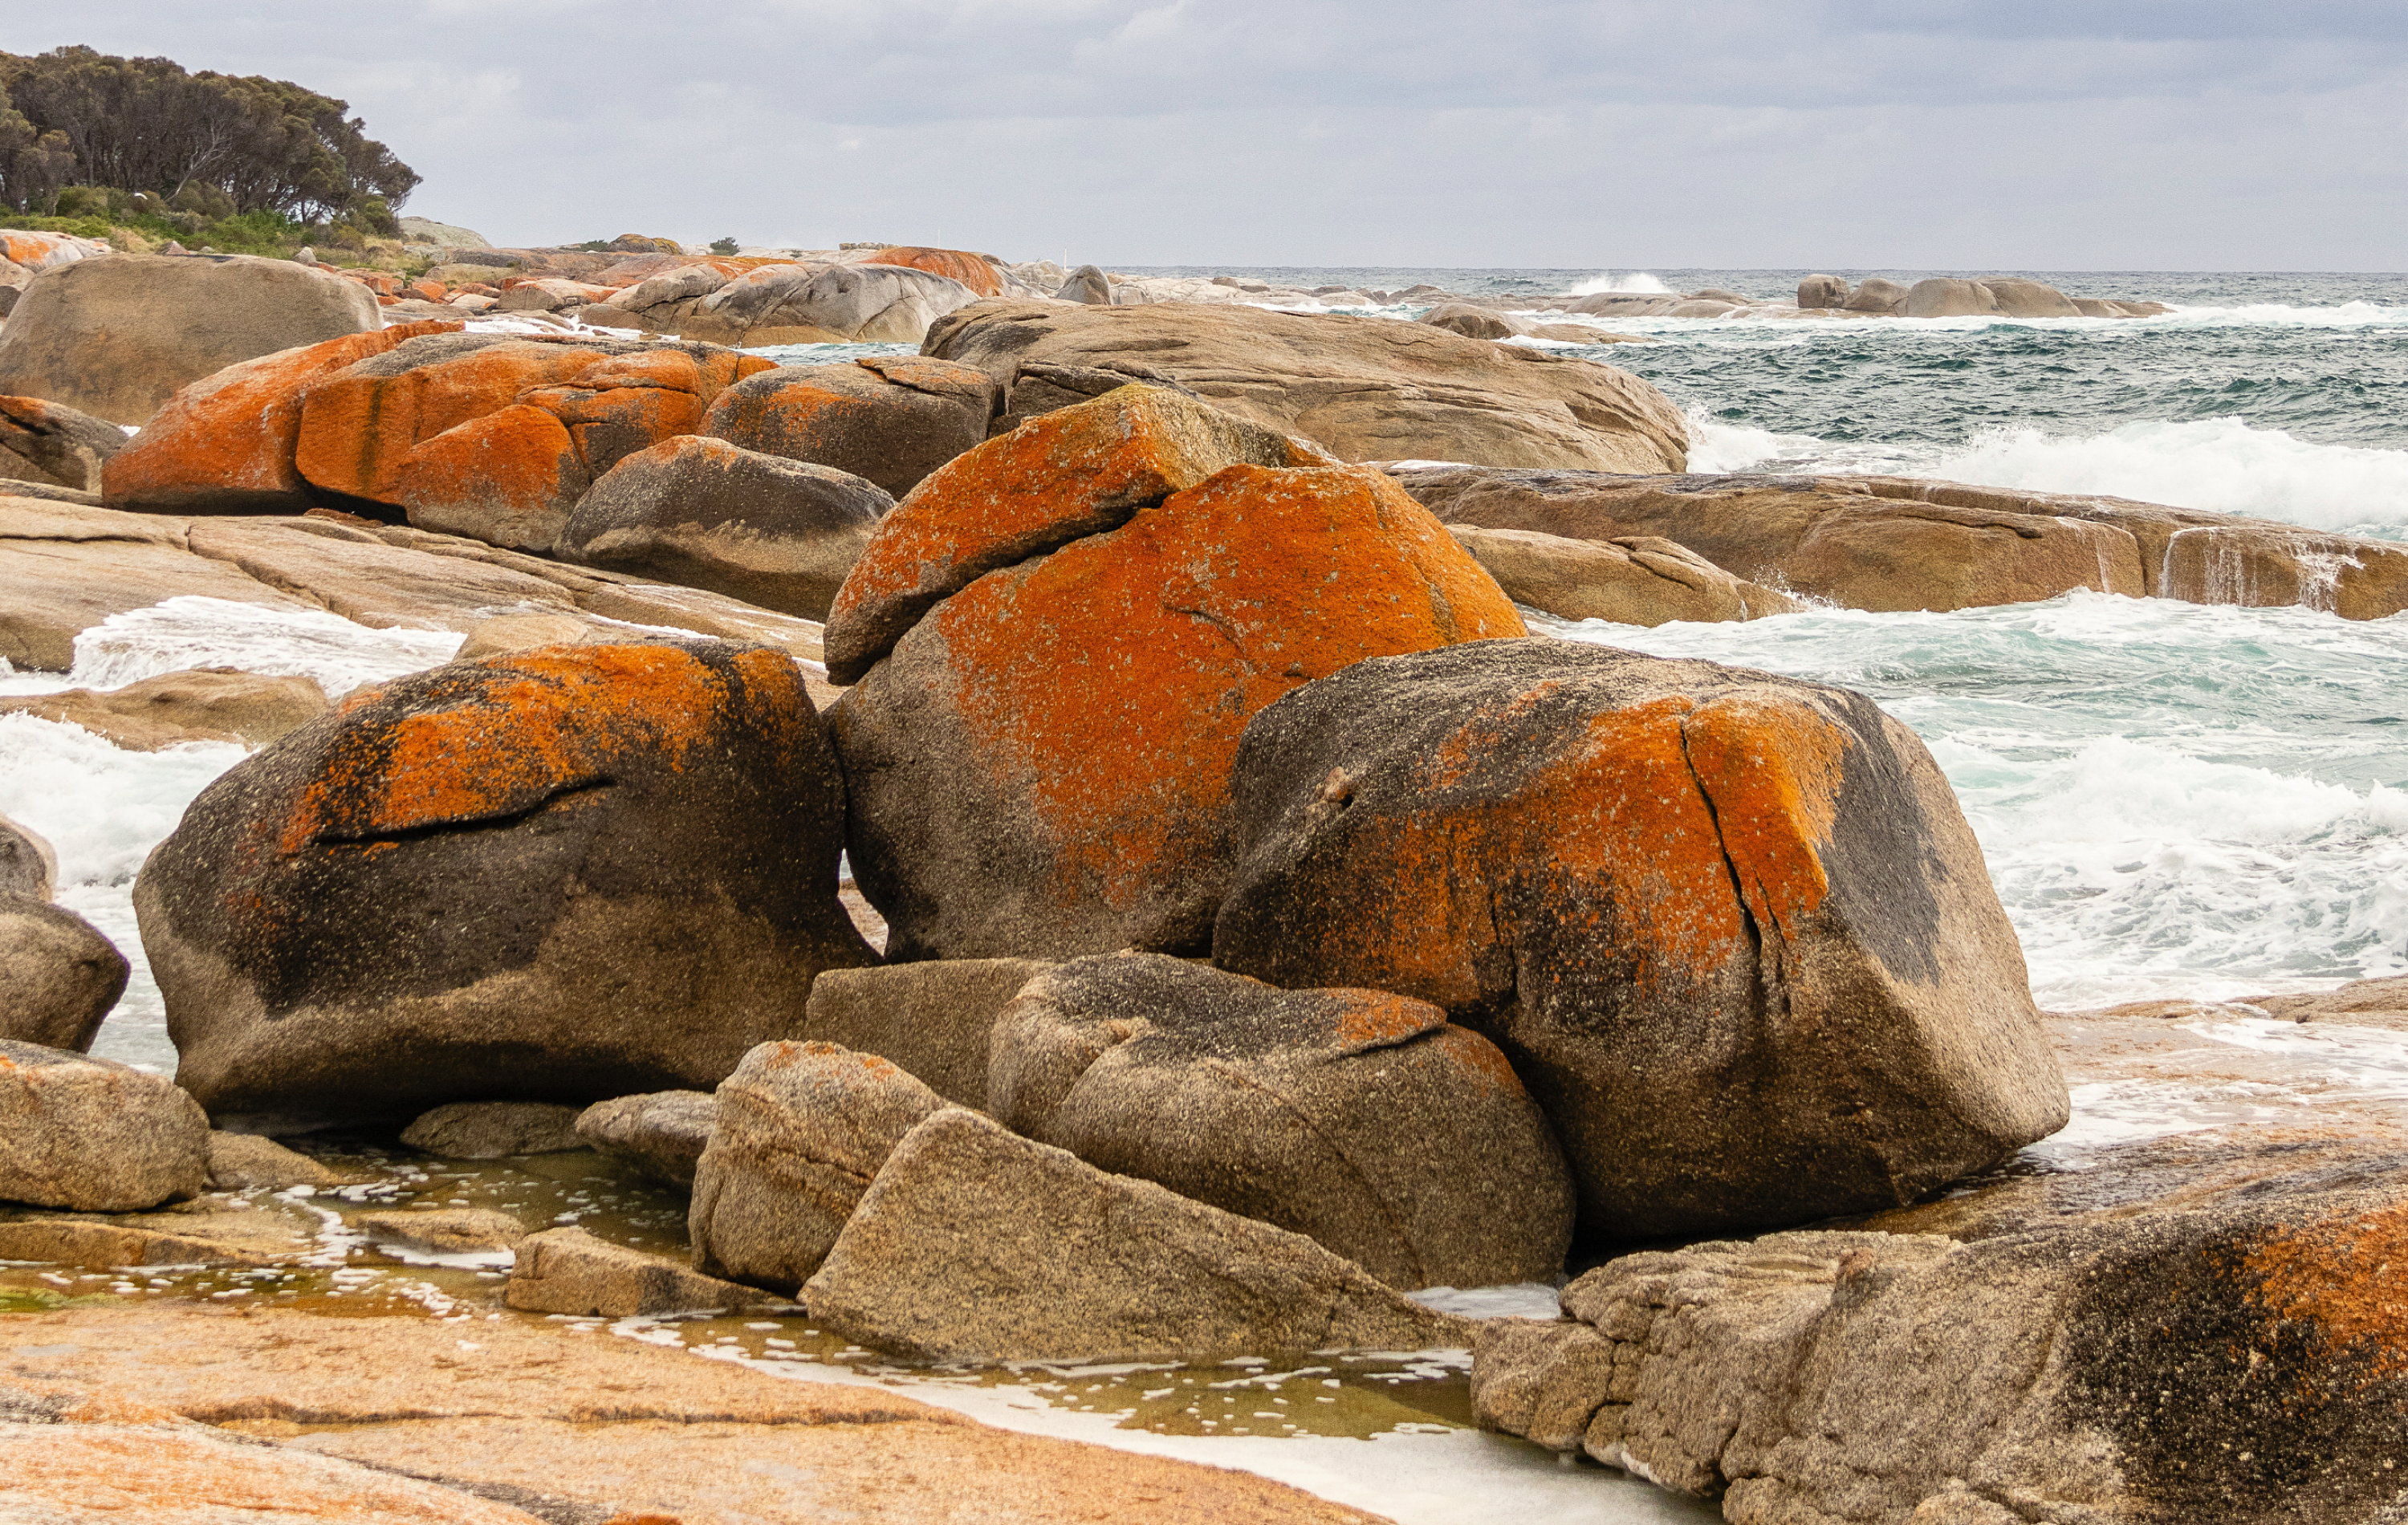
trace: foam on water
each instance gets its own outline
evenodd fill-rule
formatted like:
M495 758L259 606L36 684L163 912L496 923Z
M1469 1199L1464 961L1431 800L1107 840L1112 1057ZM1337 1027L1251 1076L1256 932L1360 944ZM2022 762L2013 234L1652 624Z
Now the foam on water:
M75 687L108 689L170 672L207 667L229 667L265 675L312 677L332 697L449 660L465 638L453 632L403 627L371 628L325 611L274 608L195 596L180 596L147 608L115 614L77 636L73 669L67 673L0 673L0 694L33 694Z
M2408 764L2398 727L2408 720L2408 618L2354 624L2305 610L2238 610L2079 593L2042 603L1936 614L1819 610L1737 626L1678 624L1650 629L1528 615L1533 630L1671 656L1699 657L1839 683L1866 692L1923 736L1959 796L2022 942L2042 1003L2073 1008L2169 995L2210 999L2297 989L2408 971Z
M1668 295L1673 290L1654 275L1642 272L1621 274L1608 272L1569 287L1570 295Z

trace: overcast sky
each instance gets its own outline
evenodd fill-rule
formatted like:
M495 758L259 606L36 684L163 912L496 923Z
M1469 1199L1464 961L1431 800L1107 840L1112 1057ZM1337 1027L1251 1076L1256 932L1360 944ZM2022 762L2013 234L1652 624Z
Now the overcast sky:
M2408 260L2408 5L2399 0L1484 0L1481 4L1288 0L738 0L686 7L609 0L79 0L10 19L0 50L29 53L69 43L293 80L343 98L425 181L405 209L516 244L643 234L804 246L875 238L1117 266L1174 264L1593 267L2402 270Z

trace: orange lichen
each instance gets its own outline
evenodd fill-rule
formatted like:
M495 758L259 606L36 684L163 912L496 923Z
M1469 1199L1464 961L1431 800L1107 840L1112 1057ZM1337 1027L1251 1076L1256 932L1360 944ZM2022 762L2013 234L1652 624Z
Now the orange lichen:
M513 406L468 422L435 437L414 450L393 469L381 492L416 516L470 506L485 513L525 516L531 520L566 513L587 484L587 476L569 432L552 413L534 406ZM548 545L551 535L538 533L533 537Z
M531 343L495 345L392 376L341 376L313 385L305 399L294 459L304 478L319 488L377 501L400 502L394 482L404 462L420 444L458 426L513 405L523 391L562 381L602 356L588 348Z
M833 432L829 425L864 422L875 412L874 405L862 396L796 380L766 391L724 393L714 401L697 428L699 433L778 451L807 452Z
M1828 843L1836 814L1847 748L1846 733L1807 701L1792 695L1741 694L1710 701L1690 716L1684 729L1691 763L1713 807L1725 850L1751 912L1761 925L1793 940L1830 889L1819 849Z
M1252 715L1290 690L1365 658L1526 632L1512 605L1435 520L1380 473L1353 468L1299 469L1234 467L1139 515L1120 530L1087 538L1025 568L982 580L942 603L934 616L949 652L953 703L982 747L997 784L1023 797L1058 867L1050 895L1066 907L1091 899L1127 912L1185 864L1210 855L1240 735Z
M613 758L639 753L674 770L682 770L693 749L713 733L726 698L722 681L689 653L672 646L550 647L487 661L478 687L447 708L396 717L334 748L284 818L277 850L295 855L330 835L361 839L513 813L566 788L599 781Z
M1444 1014L1427 1003L1383 992L1354 992L1337 1020L1334 1037L1340 1045L1349 1048L1392 1043L1429 1030L1444 1024Z
M879 251L862 263L914 268L955 280L984 297L1000 296L1003 292L1002 282L994 266L982 256L968 252L912 246L898 246Z
M2256 1279L2253 1300L2278 1318L2313 1324L2321 1334L2329 1356L2350 1358L2368 1383L2408 1374L2408 1294L2401 1290L2401 1277L2408 1277L2408 1205L2393 1205L2349 1216L2275 1231L2241 1259L2245 1271Z
M138 502L209 488L298 494L305 485L294 462L306 389L314 381L419 336L460 330L458 323L423 322L353 335L248 361L190 384L173 396L104 469L105 494L111 502Z
M1521 1097L1526 1094L1521 1081L1503 1053L1493 1043L1469 1029L1449 1024L1433 1033L1426 1041L1441 1052L1463 1074L1491 1094Z

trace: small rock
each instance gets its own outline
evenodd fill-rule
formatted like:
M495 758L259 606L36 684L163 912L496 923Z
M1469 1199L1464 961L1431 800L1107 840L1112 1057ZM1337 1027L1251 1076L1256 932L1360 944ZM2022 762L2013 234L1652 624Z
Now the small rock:
M449 1103L422 1114L401 1133L401 1142L413 1148L453 1159L490 1159L516 1156L564 1152L586 1147L575 1129L580 1109L551 1103L518 1101Z
M1003 1360L1203 1360L1220 1356L1348 1347L1404 1350L1468 1345L1471 1324L1416 1303L1307 1238L1182 1198L1154 1184L1111 1175L962 1108L947 1108L920 1124L897 1145L802 1296L811 1314L867 1345L923 1359Z
M262 1136L212 1131L208 1138L209 1185L215 1190L259 1188L281 1190L299 1186L328 1187L346 1183L346 1176L311 1158Z
M624 1317L704 1310L746 1311L769 1302L754 1289L701 1274L668 1258L607 1243L571 1226L530 1235L517 1244L515 1271L503 1294L508 1306L524 1311L586 1316Z
M481 1209L449 1208L433 1210L402 1210L360 1214L350 1220L352 1227L366 1232L380 1243L390 1243L430 1254L482 1254L512 1249L529 1234L522 1221L505 1213Z
M129 963L106 936L71 910L28 895L0 893L0 1038L79 1053L87 1052L106 1016L122 994L129 976Z
M101 491L104 464L125 445L127 436L119 425L37 397L0 396L0 491L6 491L9 482L23 482L94 493Z
M56 867L55 853L47 840L27 827L0 814L0 894L20 895L49 901L54 892Z
M23 712L84 727L125 750L150 752L192 741L237 741L255 748L279 739L332 708L318 681L307 676L268 676L228 668L208 668L167 673L108 691L79 689L24 697L0 698L0 713Z
M86 1212L133 1212L204 1190L208 1179L208 1125L199 1104L166 1080L113 1061L86 1057L57 1049L0 1038L0 1200Z
M683 1187L692 1184L697 1163L710 1140L718 1104L711 1091L674 1090L618 1098L594 1104L579 1115L574 1128L580 1141L603 1155L624 1161L659 1179Z
M1810 275L1800 281L1797 289L1797 306L1801 309L1837 309L1845 307L1851 294L1849 284L1844 279L1830 275L1818 273Z
M1055 966L1046 961L1004 958L924 961L824 972L813 984L801 1036L890 1059L949 1101L981 1111L987 1106L989 1036L996 1016L1031 978Z
M1071 272L1067 281L1054 294L1054 299L1091 305L1112 305L1111 284L1105 273L1094 265L1083 265Z
M942 1098L886 1059L822 1043L780 1042L754 1048L718 1090L714 1129L695 1171L689 1230L696 1270L789 1291L815 1272L894 1146L919 1122L944 1105Z
M1528 325L1499 312L1469 303L1451 302L1432 308L1416 321L1469 338L1500 340L1527 334Z
M1842 305L1846 310L1885 315L1901 315L1912 288L1900 282L1884 278L1870 277L1861 282Z
M258 1268L288 1262L294 1254L314 1246L298 1240L280 1249L129 1224L92 1220L27 1218L0 1222L0 1260L21 1260L93 1268L205 1265Z

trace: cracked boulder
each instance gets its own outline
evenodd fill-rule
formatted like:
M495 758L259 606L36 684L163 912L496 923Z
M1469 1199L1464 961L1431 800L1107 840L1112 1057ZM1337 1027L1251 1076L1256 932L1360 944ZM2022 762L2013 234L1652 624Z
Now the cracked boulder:
M1555 1124L1577 1181L1583 1239L1627 1242L1898 1206L2064 1126L2068 1094L2030 1000L2023 957L1949 785L1918 740L1859 694L1756 672L1555 641L1491 642L1364 662L1293 693L1254 718L1236 756L1229 816L1232 869L1212 941L1215 964L1291 988L1365 985L1426 1000L1496 1041Z
M1172 394L1130 387L1047 415L965 454L926 481L891 513L839 595L826 634L832 677L859 681L829 714L852 794L849 847L856 881L890 925L889 958L1057 957L1132 947L1169 951L1203 946L1226 871L1223 815L1229 765L1247 718L1283 694L1369 656L1524 633L1511 602L1430 517L1375 471L1259 463L1262 455L1312 459L1283 440Z
M1802 606L1784 594L1734 576L1667 539L1633 536L1608 541L1575 540L1526 531L1449 525L1449 533L1491 574L1516 603L1565 618L1652 626L1675 621L1742 621L1799 611Z
M2393 1269L2408 1250L2408 1214L2398 1184L2408 1162L2397 1135L2243 1127L2104 1150L2070 1173L2010 1178L1846 1230L1785 1233L1631 1255L1584 1274L1562 1291L1563 1321L1492 1321L1476 1345L1471 1394L1480 1422L1563 1453L1582 1453L1694 1497L1720 1496L1726 1519L1870 1525L2153 1525L2163 1520L2370 1525L2397 1518L2408 1393Z
M186 1086L215 1113L406 1117L444 1102L507 1099L579 1104L649 1090L715 1086L752 1045L797 1029L817 971L874 961L836 898L844 789L796 666L782 653L761 647L697 641L548 648L439 667L366 693L239 764L203 792L143 868L134 897Z
M1078 959L1037 975L997 1018L991 1040L988 1111L1017 1133L1066 1149L1104 1172L1153 1181L1199 1201L1303 1234L1401 1289L1549 1280L1559 1273L1573 1227L1571 1183L1549 1125L1497 1047L1427 1003L1374 990L1285 990L1163 955L1126 954Z
M848 364L782 367L748 377L724 391L712 405L698 431L752 451L848 471L899 497L935 469L984 440L1000 402L1000 388L986 373L974 367L916 356L869 357Z
M946 1103L934 1091L887 1059L821 1042L779 1042L756 1047L717 1089L715 1113L706 1146L694 1169L689 1227L695 1268L705 1273L790 1292L816 1272L870 1183L902 1137Z
M34 397L0 396L0 482L22 482L96 494L101 490L104 464L127 442L122 427L63 405Z

